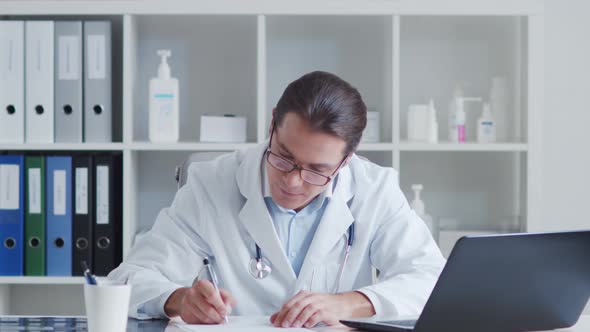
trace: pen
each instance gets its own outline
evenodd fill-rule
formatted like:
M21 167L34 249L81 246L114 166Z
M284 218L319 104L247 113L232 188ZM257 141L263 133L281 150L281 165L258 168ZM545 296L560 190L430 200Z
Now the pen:
M95 278L91 273L87 265L86 261L81 261L81 265L86 281L89 285L97 285L96 279Z
M221 299L221 294L218 285L217 279L215 274L211 266L209 259L207 257L203 259L203 263L207 270L213 285L220 297ZM225 315L224 318L225 323L229 323L229 321L227 315Z

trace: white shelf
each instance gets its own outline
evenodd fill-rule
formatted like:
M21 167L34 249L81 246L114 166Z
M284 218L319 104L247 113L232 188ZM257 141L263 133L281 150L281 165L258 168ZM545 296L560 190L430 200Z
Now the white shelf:
M361 142L358 147L358 151L387 151L391 152L394 148L394 144L392 143L365 143Z
M0 151L119 151L124 149L124 144L120 143L48 143L38 144L34 143L12 144L4 144L0 143Z
M208 143L190 142L168 143L137 142L129 145L128 146L130 150L139 151L232 151L250 148L256 146L256 143Z
M491 144L469 143L454 143L446 142L435 144L427 143L423 143L401 142L399 148L400 151L459 151L492 152L526 152L528 149L528 145L524 143L495 143Z
M118 143L0 144L0 153L91 151L120 151L123 156L123 255L129 254L136 232L151 227L161 208L168 206L177 191L173 170L192 152L203 152L204 158L213 158L216 154L251 148L266 139L272 110L287 84L313 69L335 72L360 90L367 107L380 113L380 142L359 144L358 154L382 166L392 166L398 170L400 185L408 194L412 183L424 183L423 196L432 214L468 220L479 220L491 213L520 216L525 230L533 229L539 208L541 118L544 92L540 84L543 70L543 4L541 0L518 0L499 4L465 0L354 0L326 1L304 0L296 2L222 0L210 2L183 0L155 1L133 0L58 0L0 1L2 19L34 19L37 14L44 18L108 19L113 22L114 55L122 62L116 88L123 99L114 124L120 127ZM443 142L436 144L408 142L405 126L408 106L434 99L439 123L439 137L446 137L448 106L454 85L461 82L466 93L484 97L488 96L490 78L497 75L504 76L515 85L510 86L512 106L495 114L500 143L488 144ZM180 143L149 143L147 92L149 78L154 77L159 60L155 51L161 48L172 49L171 68L180 83ZM32 285L49 290L63 291L58 285L73 291L85 282L82 277L0 277L0 312L26 306L34 300L50 307L54 303L29 294ZM248 118L247 143L199 143L200 115L233 113ZM470 109L467 120L468 140L473 141L473 118L479 115ZM25 299L15 304L10 301L23 295Z
M0 285L19 285L26 284L37 285L41 284L54 285L81 285L85 283L84 277L39 277L17 276L12 277L0 277Z

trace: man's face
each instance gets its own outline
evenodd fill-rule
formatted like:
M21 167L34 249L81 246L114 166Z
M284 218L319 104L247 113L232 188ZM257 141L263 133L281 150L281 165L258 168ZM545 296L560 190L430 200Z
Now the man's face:
M282 124L276 126L270 146L272 152L295 163L301 167L329 176L337 169L344 157L346 142L336 136L319 132L312 132L307 123L298 115L292 112L288 112L283 119ZM269 164L266 158L265 159L270 189L274 202L283 207L289 209L300 210L308 204L326 188L331 182L323 186L316 186L303 181L298 170L287 173L279 170Z

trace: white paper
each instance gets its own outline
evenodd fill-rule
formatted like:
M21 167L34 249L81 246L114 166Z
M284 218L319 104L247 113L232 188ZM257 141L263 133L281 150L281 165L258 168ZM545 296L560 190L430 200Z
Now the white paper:
M20 165L15 165L10 164L8 165L0 165L0 210L19 210L20 184Z
M96 193L96 224L109 224L109 166L97 166L96 173L97 184Z
M28 187L29 209L29 214L41 214L41 172L40 168L30 168L28 171Z
M66 215L66 170L55 170L53 174L53 182L54 180L53 195L54 200L53 209L53 214L57 216L61 216Z
M229 324L209 325L198 325L188 324L180 322L176 322L175 325L185 331L199 332L200 331L228 331L239 332L237 331L246 332L269 331L279 331L286 332L284 331L294 332L311 331L310 329L300 328L291 328L287 329L274 327L270 322L270 316L229 316Z
M75 168L75 180L76 184L75 191L75 201L76 203L75 214L79 215L83 215L88 214L88 168Z
M80 75L79 63L78 59L80 59L80 47L79 38L76 36L60 36L58 40L58 55L59 67L58 80L78 80Z
M105 79L106 75L106 39L104 35L88 35L87 38L87 65L88 77L90 79Z

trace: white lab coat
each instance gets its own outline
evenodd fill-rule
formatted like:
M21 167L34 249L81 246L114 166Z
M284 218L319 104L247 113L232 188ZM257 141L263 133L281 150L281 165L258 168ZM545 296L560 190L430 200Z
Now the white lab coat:
M351 157L349 164L340 171L333 195L325 211L298 276L294 272L277 236L262 195L261 164L266 145L262 144L254 148L225 155L211 161L194 163L189 167L187 182L177 193L170 207L161 211L152 229L135 244L122 264L110 274L109 278L129 282L133 286L130 304L130 316L139 317L138 310L147 301L157 301L161 316L165 301L176 288L190 286L202 267L202 258L206 255L215 257L215 267L221 287L229 290L238 302L231 314L242 315L269 315L279 310L286 301L299 291L333 292L347 242L349 224L355 221L355 237L339 292L358 290L370 299L378 315L418 315L431 292L445 262L427 227L410 207L398 185L396 172L390 168L384 168L355 156ZM253 279L248 271L248 263L255 255L255 242L260 246L263 256L269 260L273 269L270 276L262 280ZM372 266L380 271L379 280L373 284Z

